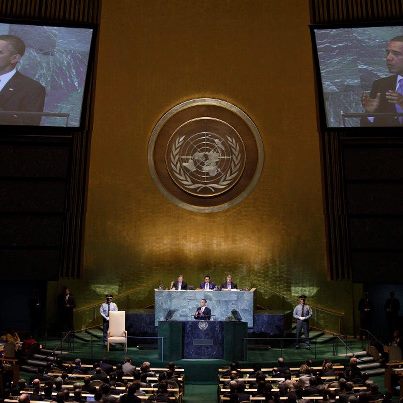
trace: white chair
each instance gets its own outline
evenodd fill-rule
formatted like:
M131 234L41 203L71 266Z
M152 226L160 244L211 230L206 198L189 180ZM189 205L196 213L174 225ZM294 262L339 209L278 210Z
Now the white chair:
M125 329L125 311L111 311L109 315L109 329L107 335L107 351L109 351L109 344L124 344L125 348L125 352L127 352L127 332Z

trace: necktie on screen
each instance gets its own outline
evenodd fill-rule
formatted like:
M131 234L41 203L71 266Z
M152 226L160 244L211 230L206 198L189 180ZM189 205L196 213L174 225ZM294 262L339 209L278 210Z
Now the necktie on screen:
M304 313L305 309L305 305L303 303L301 311L301 317L305 317L305 311Z
M110 310L110 305L108 302L107 306L108 305L107 313L107 317L109 318Z
M205 283L205 289L208 290L209 288L209 284L207 283Z
M403 95L403 79L402 77L399 81L397 88L397 90L396 90L399 94ZM397 104L396 105L396 111L399 113L403 113L403 108L401 105ZM399 121L402 125L403 121L403 116L400 116L399 119Z

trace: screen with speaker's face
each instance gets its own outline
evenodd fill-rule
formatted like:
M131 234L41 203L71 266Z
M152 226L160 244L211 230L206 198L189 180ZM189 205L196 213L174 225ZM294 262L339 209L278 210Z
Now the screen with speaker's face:
M403 26L398 24L393 26L339 27L334 28L312 27L312 34L319 70L322 97L327 127L390 126L399 126L403 124L403 119L397 114L403 112L403 96L399 91L403 92L403 82L401 91L398 87L399 74L403 75Z
M92 28L42 25L28 25L5 22L0 22L0 125L21 125L75 127L80 127L82 109L91 45L94 33Z

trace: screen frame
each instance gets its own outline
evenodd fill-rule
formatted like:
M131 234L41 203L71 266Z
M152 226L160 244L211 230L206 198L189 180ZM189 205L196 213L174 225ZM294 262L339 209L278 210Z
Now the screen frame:
M349 22L341 23L310 24L309 27L311 39L312 51L314 67L315 87L317 98L318 124L321 131L337 132L344 131L360 135L366 135L369 133L378 133L387 129L387 134L394 137L396 135L401 136L402 126L386 126L382 125L372 126L329 126L327 122L327 116L324 95L322 77L320 67L320 63L315 31L316 30L342 29L355 28L366 28L389 27L403 27L403 19L395 19L397 20L381 21Z
M75 126L37 125L14 125L0 124L1 131L5 134L13 134L17 132L25 134L26 133L57 134L68 134L81 131L88 129L89 124L90 102L90 90L95 81L96 54L96 50L98 42L98 25L94 23L86 23L66 21L56 21L49 19L44 20L26 19L21 18L17 19L0 17L0 24L19 25L27 25L43 27L78 28L91 29L92 31L88 57L87 67L84 82L79 125Z

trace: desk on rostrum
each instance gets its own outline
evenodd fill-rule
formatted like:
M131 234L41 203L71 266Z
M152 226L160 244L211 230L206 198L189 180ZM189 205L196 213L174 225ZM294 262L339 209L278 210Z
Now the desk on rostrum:
M253 328L253 315L254 289L249 291L232 290L230 291L225 290L221 291L209 290L183 290L179 291L173 290L159 290L155 289L155 327L161 321L173 320L176 321L189 321L193 316L202 298L207 299L207 306L211 309L213 316L216 321L224 321L230 318L234 311L240 316L235 318L247 323L249 328Z

